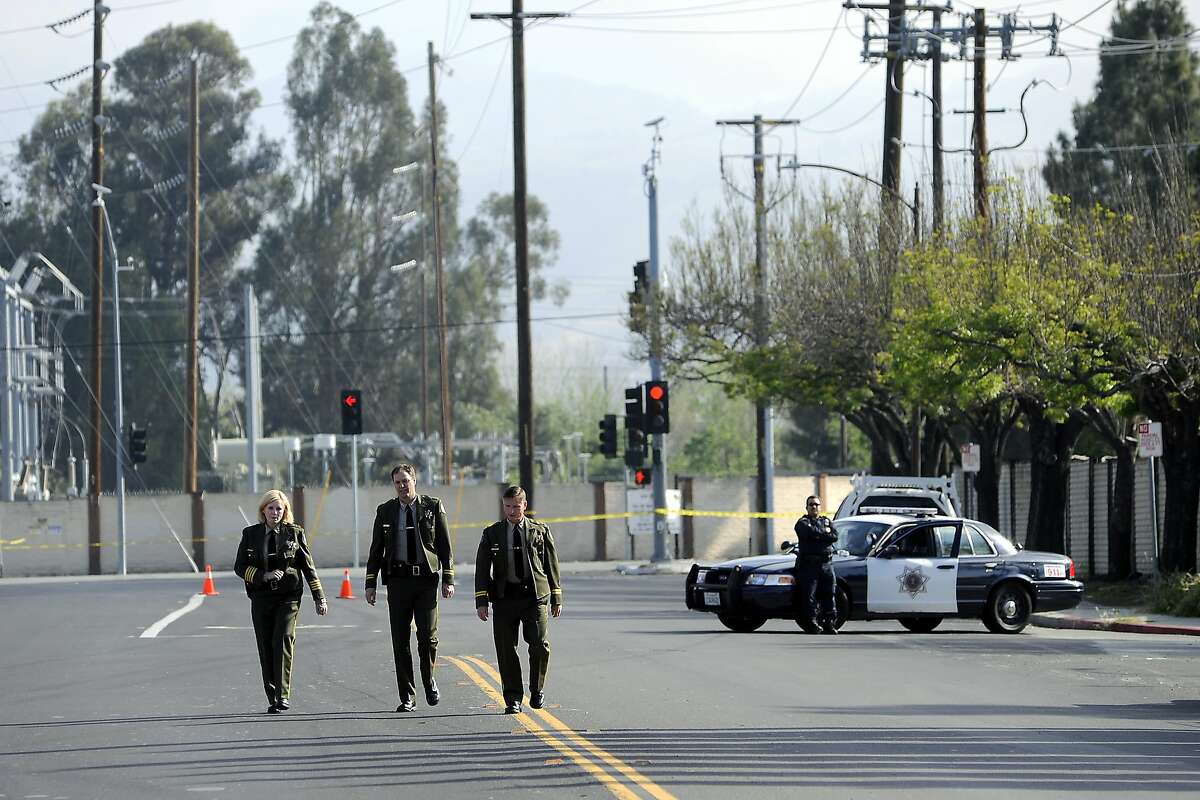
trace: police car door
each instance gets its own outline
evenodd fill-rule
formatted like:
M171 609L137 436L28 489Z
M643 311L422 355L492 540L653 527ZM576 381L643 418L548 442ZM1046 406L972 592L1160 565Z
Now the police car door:
M868 613L902 613L957 614L957 560L955 553L960 526L956 523L919 524L903 532L867 557L868 592L867 593Z

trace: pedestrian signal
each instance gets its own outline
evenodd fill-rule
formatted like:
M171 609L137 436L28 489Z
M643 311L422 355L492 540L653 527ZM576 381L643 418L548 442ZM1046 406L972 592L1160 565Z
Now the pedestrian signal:
M652 479L652 471L650 468L642 467L634 470L633 479L636 486L643 487L651 485Z
M362 394L360 390L355 389L341 390L340 403L343 435L358 435L363 432L362 415Z
M600 430L600 444L601 454L606 457L612 457L617 455L618 449L617 418L615 414L606 414L599 424Z
M669 391L667 381L650 381L644 384L645 390L644 417L645 423L644 428L647 434L663 434L668 433L670 428L669 413Z
M138 428L136 424L131 423L129 427L128 436L128 452L130 462L134 464L143 463L147 460L146 450L147 442L147 429L143 428Z

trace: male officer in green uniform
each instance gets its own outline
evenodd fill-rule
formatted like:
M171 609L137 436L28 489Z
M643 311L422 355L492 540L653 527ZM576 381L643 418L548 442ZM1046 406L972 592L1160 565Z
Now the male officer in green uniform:
M401 463L390 473L398 496L378 506L367 564L365 596L368 604L375 606L377 578L387 586L390 627L400 700L397 712L412 712L415 708L415 687L410 646L410 629L415 618L421 675L428 704L434 707L440 700L440 693L434 678L438 625L437 590L440 569L442 598L454 596L453 561L445 511L439 498L416 494L416 467Z
M523 690L521 664L517 648L518 629L523 625L523 636L528 645L530 662L529 705L536 710L544 706L544 688L550 652L547 609L556 618L561 615L562 599L558 562L553 538L548 527L525 516L527 502L524 489L514 485L504 490L502 502L505 518L483 530L476 561L475 594L478 617L485 622L489 619L489 599L494 607L493 631L507 714L522 713Z

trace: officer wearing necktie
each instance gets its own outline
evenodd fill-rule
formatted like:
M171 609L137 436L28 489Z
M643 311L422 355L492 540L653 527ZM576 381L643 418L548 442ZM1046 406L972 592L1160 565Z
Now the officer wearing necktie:
M400 701L397 712L412 712L415 708L415 684L410 645L410 630L415 619L420 671L428 705L435 706L440 700L440 693L433 675L438 641L438 582L440 573L442 598L454 597L453 561L444 506L437 497L416 494L416 467L401 463L390 473L398 496L378 506L367 564L365 596L368 604L375 606L377 583L382 582L387 588L390 628Z
M290 505L285 495L277 490L270 490L261 497L258 510L260 522L243 530L234 565L234 572L244 580L251 603L251 615L256 638L264 687L269 703L268 713L279 713L290 708L290 692L296 628L304 583L308 585L319 615L327 614L328 606L303 529L294 524Z
M524 489L514 485L504 490L502 502L505 518L483 530L476 561L475 594L478 617L485 622L489 619L489 600L492 606L493 633L507 714L522 713L523 685L520 658L517 651L518 635L521 630L529 652L529 705L536 710L544 706L544 689L550 650L548 639L548 613L557 618L561 615L562 599L558 562L553 538L548 527L525 516L527 502Z

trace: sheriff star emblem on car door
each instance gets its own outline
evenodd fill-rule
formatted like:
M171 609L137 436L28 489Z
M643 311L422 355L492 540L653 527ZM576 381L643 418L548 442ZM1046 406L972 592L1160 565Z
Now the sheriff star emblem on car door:
M900 585L899 591L907 594L914 599L920 594L926 592L926 588L929 578L925 576L919 567L914 567L906 566L902 574L898 575L896 579Z

